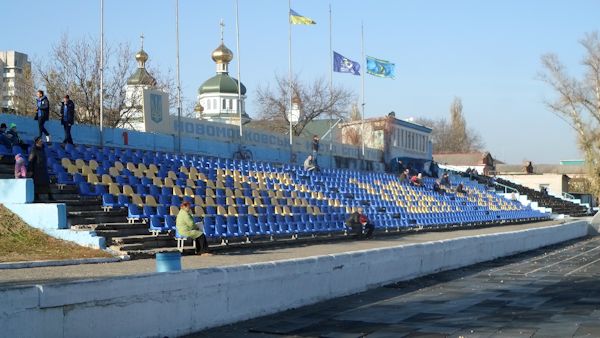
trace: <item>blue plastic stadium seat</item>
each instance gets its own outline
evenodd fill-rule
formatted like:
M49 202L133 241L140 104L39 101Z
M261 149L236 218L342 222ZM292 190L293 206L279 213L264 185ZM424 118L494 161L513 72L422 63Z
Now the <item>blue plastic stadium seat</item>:
M130 224L132 222L140 220L144 218L144 215L142 211L138 206L132 203L131 202L128 206L128 214L127 218Z

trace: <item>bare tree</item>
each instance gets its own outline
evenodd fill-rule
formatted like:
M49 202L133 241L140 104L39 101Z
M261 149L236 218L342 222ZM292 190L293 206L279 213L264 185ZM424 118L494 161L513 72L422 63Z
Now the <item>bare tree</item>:
M480 151L484 146L480 136L476 131L468 128L466 121L462 112L463 108L462 102L460 98L455 98L450 107L450 122L443 118L435 120L424 118L419 118L414 121L417 123L426 126L432 129L431 135L434 153L466 153L476 151Z
M298 121L293 126L293 134L297 136L301 134L307 124L313 120L323 116L329 116L341 118L346 117L348 113L348 107L352 101L354 94L350 91L344 88L340 87L329 88L325 80L321 78L309 83L301 83L295 79L292 80L292 92L300 111L300 115ZM257 91L257 101L260 107L261 112L259 118L273 122L273 130L282 133L286 133L289 129L289 123L288 112L290 103L290 84L289 79L277 76L275 78L275 88L271 89L269 86L263 87L259 87Z
M583 70L581 77L575 77L568 74L566 69L555 54L546 54L541 57L543 69L538 75L539 79L549 85L557 93L554 101L549 100L545 102L550 111L569 124L577 133L579 147L584 154L590 180L591 192L598 196L600 195L600 40L597 32L587 34L580 42L585 52L582 62Z
M98 42L92 38L83 38L71 41L66 33L52 49L45 64L38 64L37 69L41 82L45 85L47 94L52 104L51 114L58 117L58 104L65 94L69 94L71 99L77 103L77 122L99 125L100 97L99 79L100 75L100 50ZM129 125L135 110L140 108L126 101L125 92L126 81L133 72L135 65L134 55L128 43L122 43L115 45L106 45L104 52L104 125L112 127L121 127ZM158 71L153 71L158 83L157 88L173 93L174 84L171 78L162 76ZM170 100L172 106L175 98L171 93Z

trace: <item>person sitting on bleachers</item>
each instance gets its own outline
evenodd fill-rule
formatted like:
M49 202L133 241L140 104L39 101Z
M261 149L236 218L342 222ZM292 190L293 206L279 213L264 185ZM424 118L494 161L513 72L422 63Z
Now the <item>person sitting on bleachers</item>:
M308 171L309 172L315 171L318 172L319 170L319 169L314 160L312 155L309 155L304 162L304 170Z
M433 191L440 194L443 194L447 191L445 191L440 184L439 180L436 180L433 185Z
M195 241L195 254L202 254L207 252L208 246L206 238L203 231L203 227L199 223L195 223L191 213L191 204L186 201L181 204L179 212L176 219L176 224L177 230L180 235L184 237L191 238Z
M422 173L418 173L418 175L413 176L411 179L411 184L417 187L421 187L423 186Z
M363 212L363 208L358 208L357 210L350 214L346 221L347 226L349 227L354 234L354 239L359 239L363 238L363 234L366 239L371 239L374 231L374 225L370 222L368 218ZM364 232L366 229L366 233Z
M6 131L7 127L5 123L1 123L0 126L0 145L2 145L9 149L12 148L12 145L9 139L6 135Z
M409 169L404 169L404 171L400 174L399 179L400 183L404 183L408 181L409 181Z
M27 150L28 146L21 139L18 133L16 124L15 123L11 123L8 130L5 135L9 140L10 141L12 146L19 146L24 149L22 150Z
M464 188L464 185L461 183L459 183L456 188L456 193L466 194L467 193Z
M443 174L440 183L440 185L445 187L449 187L451 186L451 182L450 182L448 173L447 172L443 172L445 173Z

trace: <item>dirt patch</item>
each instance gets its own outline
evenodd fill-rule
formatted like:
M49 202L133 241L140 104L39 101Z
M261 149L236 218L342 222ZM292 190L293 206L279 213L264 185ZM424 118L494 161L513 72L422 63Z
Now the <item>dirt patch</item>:
M51 237L39 230L31 227L17 216L0 204L0 262L36 261L39 260L56 260L103 257L113 257L104 251L80 246L76 244Z

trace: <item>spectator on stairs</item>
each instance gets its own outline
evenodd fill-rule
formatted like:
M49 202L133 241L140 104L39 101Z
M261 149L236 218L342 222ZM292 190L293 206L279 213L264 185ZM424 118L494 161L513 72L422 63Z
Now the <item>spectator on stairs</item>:
M47 195L49 201L53 201L54 199L50 190L50 180L47 165L47 158L44 147L44 143L41 137L37 137L34 142L34 146L29 154L28 165L28 177L33 178L34 186L34 201L40 202L40 195Z
M12 147L12 145L8 137L6 136L7 126L5 123L1 123L0 126L0 145L2 145L9 149L13 148Z
M50 113L49 115L50 105L48 98L44 94L43 90L37 90L37 100L36 98L37 105L37 110L34 119L38 122L39 136L42 137L45 133L46 137L46 142L50 142L50 136L49 132L45 129L45 124L49 119Z

